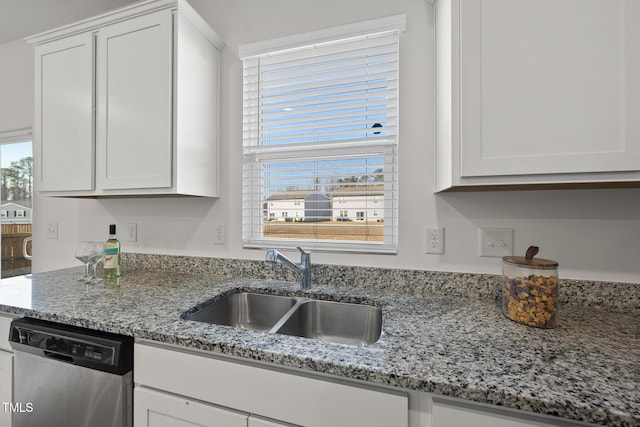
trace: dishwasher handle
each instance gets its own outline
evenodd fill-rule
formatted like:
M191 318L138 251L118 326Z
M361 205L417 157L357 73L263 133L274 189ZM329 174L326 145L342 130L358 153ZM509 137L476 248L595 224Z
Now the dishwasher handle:
M43 350L43 355L48 358L54 359L56 360L74 364L74 358L68 355L52 352L47 350Z

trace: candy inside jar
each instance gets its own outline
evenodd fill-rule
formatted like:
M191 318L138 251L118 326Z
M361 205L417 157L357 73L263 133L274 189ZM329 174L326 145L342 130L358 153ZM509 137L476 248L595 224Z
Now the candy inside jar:
M511 256L503 258L502 306L503 314L509 319L529 326L541 328L553 328L557 326L558 297L558 262L544 259L533 259L540 249L535 246L529 246L525 257L519 257Z

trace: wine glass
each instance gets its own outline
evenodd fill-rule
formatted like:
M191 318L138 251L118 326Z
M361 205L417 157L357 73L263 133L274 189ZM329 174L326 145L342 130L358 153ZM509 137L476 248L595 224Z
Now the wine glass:
M81 241L77 243L74 255L76 259L77 259L83 263L85 267L85 273L83 277L76 279L82 282L86 282L91 279L89 272L89 254L87 248L90 242L86 241Z
M89 278L86 283L100 283L103 279L97 277L96 272L97 268L97 264L103 259L103 248L101 242L88 242L86 249L88 259L88 263L92 266L92 274Z

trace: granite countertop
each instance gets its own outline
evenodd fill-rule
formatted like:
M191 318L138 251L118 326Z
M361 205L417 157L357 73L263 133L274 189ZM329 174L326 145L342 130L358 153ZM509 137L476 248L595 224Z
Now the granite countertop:
M470 298L439 294L420 295L400 289L333 287L319 284L309 291L298 291L298 283L260 279L233 279L199 274L193 275L157 270L130 270L120 279L110 279L94 286L76 282L83 268L72 268L1 280L0 285L0 312L45 319L230 355L381 384L422 391L605 425L640 426L640 313L636 310L624 312L584 306L562 306L557 329L548 330L531 328L511 321L503 316L494 298ZM233 289L301 295L340 300L361 300L381 305L384 317L383 335L375 345L359 347L182 320L180 315L206 301Z

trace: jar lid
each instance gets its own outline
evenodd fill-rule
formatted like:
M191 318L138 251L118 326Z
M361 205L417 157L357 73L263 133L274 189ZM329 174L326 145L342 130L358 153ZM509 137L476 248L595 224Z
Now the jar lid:
M503 261L507 263L536 268L548 268L546 269L555 268L558 266L558 262L551 260L539 258L534 259L534 256L538 253L539 249L537 246L530 246L527 250L525 257L515 256L507 256L503 257Z

